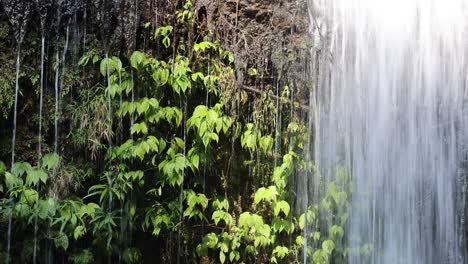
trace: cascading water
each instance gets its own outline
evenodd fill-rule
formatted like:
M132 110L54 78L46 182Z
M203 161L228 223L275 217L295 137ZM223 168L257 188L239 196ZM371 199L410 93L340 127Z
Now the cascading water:
M322 0L312 3L311 22L315 27L314 34L321 40L314 43L318 51L316 78L316 141L315 153L317 165L316 183L320 180L330 181L338 167L346 168L352 180L351 212L347 232L349 250L349 263L412 263L416 264L465 263L463 250L464 242L463 210L464 206L461 178L462 164L466 152L468 123L466 114L468 70L468 3L464 0ZM367 244L373 249L367 256L357 249Z

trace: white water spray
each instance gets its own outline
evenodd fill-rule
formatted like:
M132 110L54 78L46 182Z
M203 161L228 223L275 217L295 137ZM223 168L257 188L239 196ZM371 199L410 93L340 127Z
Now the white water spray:
M337 166L344 166L351 175L353 188L349 226L347 231L350 263L422 263L464 263L462 248L464 241L462 220L464 201L460 180L463 175L461 165L465 158L468 132L467 100L468 4L465 0L320 0L312 9L311 20L321 40L321 54L328 54L319 66L321 73L316 76L317 87L316 102L316 157L319 176L328 181L332 179ZM368 256L357 249L367 243L373 249Z

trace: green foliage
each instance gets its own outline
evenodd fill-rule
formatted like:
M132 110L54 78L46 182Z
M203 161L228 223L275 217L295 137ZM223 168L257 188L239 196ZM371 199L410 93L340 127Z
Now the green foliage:
M65 101L62 128L64 132L62 156L55 154L44 155L41 161L17 162L10 168L0 161L0 210L2 219L12 218L16 230L30 242L35 224L40 231L37 236L40 245L49 244L72 263L97 263L105 259L127 263L140 263L144 261L144 248L138 248L133 231L139 235L148 232L167 244L162 254L175 254L174 236L182 239L181 254L185 258L193 258L194 262L233 263L299 263L303 250L307 250L309 261L316 263L343 263L348 253L344 245L351 190L346 170L339 167L333 182L321 182L320 201L313 201L306 212L298 212L294 204L295 193L290 192L290 180L304 174L304 124L285 108L276 109L266 93L256 104L253 114L245 103L248 96L236 89L234 55L212 36L198 38L192 43L182 39L195 33L194 10L192 1L185 1L173 17L174 25L152 28L148 22L144 29L152 34L148 44L161 49L156 57L150 51L135 51L127 57L108 56L96 47L89 49L79 61L75 80L65 80L64 88L74 91L61 97ZM271 133L276 121L271 114L275 112L288 117L275 133ZM286 86L279 101L288 102L290 88ZM248 75L253 79L260 73L249 65ZM303 234L307 222L309 233Z
M124 263L132 264L135 263L140 263L141 261L141 252L136 248L126 248L123 253L123 259Z
M160 37L162 38L162 42L165 48L169 48L171 44L170 34L172 33L173 29L173 27L169 25L167 26L160 27L156 30L155 35L156 38Z
M86 249L76 254L71 257L71 262L75 264L87 264L94 263L95 261L94 257L91 251L90 251Z
M184 217L188 217L188 219L194 218L198 218L198 220L204 220L205 216L204 211L208 205L208 198L203 194L197 194L193 191L188 189L185 193L187 206L184 212Z
M223 116L221 104L217 104L211 109L207 108L206 106L202 105L197 106L194 111L192 117L188 121L188 128L194 130L203 143L204 147L207 148L212 141L219 142L219 134L222 133L227 134L233 122L231 118L227 116Z

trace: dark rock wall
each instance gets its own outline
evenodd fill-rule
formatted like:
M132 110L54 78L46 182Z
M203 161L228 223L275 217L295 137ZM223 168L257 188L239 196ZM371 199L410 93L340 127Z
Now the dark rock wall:
M102 54L107 51L111 54L126 56L136 49L143 50L156 56L162 49L151 44L152 32L143 25L150 23L156 27L167 25L176 25L176 11L181 9L186 1L180 0L35 0L0 0L0 51L1 71L6 74L0 73L0 104L2 108L0 138L0 158L7 156L10 135L12 97L14 86L12 72L14 72L14 56L18 42L22 42L21 71L28 74L21 81L19 132L36 133L34 129L22 124L34 124L27 113L35 113L38 90L37 80L40 69L40 38L43 33L46 37L46 95L54 92L48 88L53 87L53 67L55 51L63 49L67 27L69 31L70 44L66 62L69 69L76 68L76 64L83 53L93 48ZM192 0L195 22L190 35L180 36L182 29L175 27L172 52L176 50L174 43L187 42L190 48L193 43L207 38L211 40L221 40L222 44L235 55L236 86L232 93L244 93L250 102L260 97L258 93L246 92L241 88L246 86L254 88L260 93L270 90L280 94L286 85L291 92L293 99L307 104L309 46L307 0ZM248 70L254 68L259 73L254 76L247 74ZM29 142L24 148L30 148Z

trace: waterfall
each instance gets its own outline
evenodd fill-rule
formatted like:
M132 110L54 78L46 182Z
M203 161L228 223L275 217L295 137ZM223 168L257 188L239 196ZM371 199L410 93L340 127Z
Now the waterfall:
M463 251L464 241L462 219L464 204L462 192L462 164L466 153L468 122L466 112L467 95L468 2L461 0L320 0L312 3L311 16L314 37L314 49L321 53L314 60L320 70L315 76L317 94L311 99L316 101L315 117L316 129L315 152L317 171L314 181L331 181L338 167L345 167L352 180L351 212L346 232L349 249L349 263L412 263L416 264L465 263ZM372 250L366 255L359 248L368 244Z

